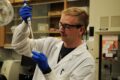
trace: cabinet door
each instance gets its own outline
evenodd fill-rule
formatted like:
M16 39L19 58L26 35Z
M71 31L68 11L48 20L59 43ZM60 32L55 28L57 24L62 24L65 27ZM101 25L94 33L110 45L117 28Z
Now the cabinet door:
M0 27L0 47L3 47L4 45L5 32L5 28L4 27Z
M120 8L119 6L120 0L111 0L108 5L108 0L97 0L99 1L94 0L96 1L90 0L90 10L89 8L90 12L90 26L95 26L95 32L101 32L99 33L104 32L114 32L112 31L117 32L119 32L120 30ZM104 5L104 9L103 7Z
M48 11L48 15L50 18L49 17L50 25L50 31L58 31L59 25L58 26L61 14L61 12L64 8L64 2L57 2L59 3L55 2L57 3L51 3L50 6L50 10Z

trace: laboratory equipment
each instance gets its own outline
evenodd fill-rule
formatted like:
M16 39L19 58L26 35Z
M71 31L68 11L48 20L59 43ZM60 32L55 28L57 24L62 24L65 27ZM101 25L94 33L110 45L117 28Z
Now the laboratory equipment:
M22 55L21 62L21 66L23 71L21 72L20 72L19 76L19 80L32 80L33 75L36 65L36 64L33 60L32 58Z
M8 1L10 0L0 0L0 26L4 26L10 23L12 20L14 16L14 11L12 6L10 2Z
M21 62L21 66L28 67L32 67L36 66L36 64L34 60L32 58L22 55Z
M1 70L1 74L5 76L7 79L8 80L19 80L20 67L21 61L19 60L5 60L3 63Z
M7 80L5 76L1 74L0 75L0 80Z
M113 35L111 34L107 35L109 34L105 35L106 34L102 35L104 34L100 35L100 48L99 52L100 50L99 57L99 79L102 80L119 80L120 72L119 68L120 66L120 35L118 34L113 34Z

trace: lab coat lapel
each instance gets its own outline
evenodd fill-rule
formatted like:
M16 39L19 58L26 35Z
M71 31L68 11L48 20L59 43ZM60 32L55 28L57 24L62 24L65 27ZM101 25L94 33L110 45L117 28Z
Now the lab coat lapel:
M61 60L60 61L56 66L56 67L63 64L64 63L68 61L72 60L73 57L76 57L84 52L86 48L85 44L81 44L83 45L80 45L75 49L72 51ZM62 46L62 45L61 44L61 46ZM58 54L58 56L59 56L59 55Z
M58 63L57 63L59 55L63 42L58 43L55 47L54 52L55 50L54 55L51 60L51 64L50 65L55 67Z

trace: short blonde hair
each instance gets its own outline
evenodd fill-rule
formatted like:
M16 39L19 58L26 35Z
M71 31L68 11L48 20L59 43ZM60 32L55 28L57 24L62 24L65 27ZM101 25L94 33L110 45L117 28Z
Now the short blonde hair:
M71 8L64 9L62 12L62 14L73 16L79 17L78 18L79 22L78 20L79 23L77 23L85 27L85 30L87 28L89 21L89 17L86 11L82 9L79 7L69 7Z

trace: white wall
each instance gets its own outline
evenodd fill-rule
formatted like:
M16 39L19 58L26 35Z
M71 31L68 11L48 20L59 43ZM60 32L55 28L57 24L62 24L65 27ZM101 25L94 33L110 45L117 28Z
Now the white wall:
M90 6L89 11L90 19L89 19L90 21L89 26L94 26L95 30L94 41L94 52L93 54L95 58L97 58L99 55L99 34L100 32L101 33L102 32L98 29L102 26L100 25L107 25L104 27L106 27L109 29L104 31L105 32L110 32L108 31L116 32L120 32L120 0L90 0ZM98 70L99 66L98 65L98 61L96 60L96 75L98 75ZM102 22L101 24L100 20L101 22L101 17L107 17L105 18L109 20L104 20L107 22ZM112 23L112 18L110 18L115 16L119 16L118 17L115 17L115 21L114 19ZM98 76L96 76L96 80L98 80ZM116 26L111 27L112 25L113 24ZM98 32L99 32L98 34L97 32Z

